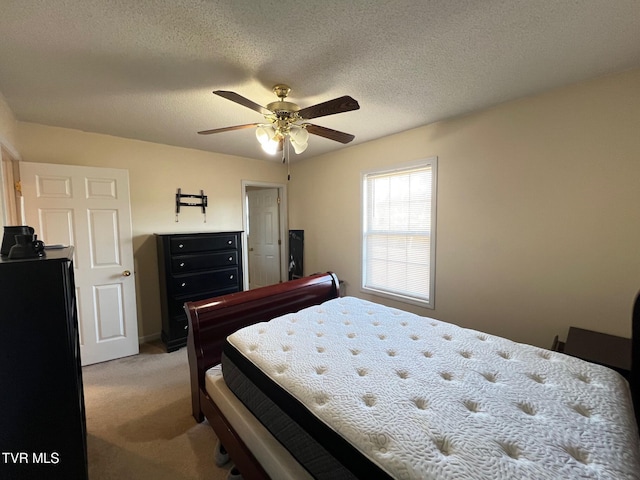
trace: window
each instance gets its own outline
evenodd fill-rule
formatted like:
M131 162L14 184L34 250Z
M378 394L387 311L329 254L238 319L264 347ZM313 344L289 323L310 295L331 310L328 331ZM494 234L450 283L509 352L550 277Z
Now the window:
M437 158L433 157L398 169L365 173L362 182L363 214L362 289L367 292L385 296L433 308L434 297L435 230Z

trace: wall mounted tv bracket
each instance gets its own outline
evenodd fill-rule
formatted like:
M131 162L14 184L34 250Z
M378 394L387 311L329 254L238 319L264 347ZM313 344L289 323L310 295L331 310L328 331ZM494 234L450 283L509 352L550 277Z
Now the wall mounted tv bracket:
M200 191L200 195L192 194L181 194L181 188L177 189L176 197L175 222L179 221L180 206L197 207L201 207L204 218L204 223L206 223L206 218L207 196L205 195L203 190ZM183 202L182 199L185 198L199 199L199 202Z

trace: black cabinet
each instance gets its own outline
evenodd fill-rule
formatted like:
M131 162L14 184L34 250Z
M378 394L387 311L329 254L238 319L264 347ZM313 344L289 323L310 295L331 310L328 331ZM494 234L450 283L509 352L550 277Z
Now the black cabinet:
M0 259L0 479L84 479L88 478L85 416L72 254L73 248L47 251L45 257L20 260Z
M241 232L217 232L208 233L156 234L159 271L162 318L162 339L168 351L173 351L185 345L187 337L187 320L183 303L236 292L243 290Z
M631 369L632 343L632 339L593 331L575 327L570 327L563 352L569 355L608 367L617 371L626 378L629 378Z

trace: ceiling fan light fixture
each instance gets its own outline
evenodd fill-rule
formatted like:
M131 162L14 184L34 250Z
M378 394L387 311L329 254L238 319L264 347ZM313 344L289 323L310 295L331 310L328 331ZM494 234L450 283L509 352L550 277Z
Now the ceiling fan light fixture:
M263 145L273 139L275 135L275 130L270 126L260 125L256 130L256 137L260 144Z
M304 127L297 125L292 125L290 129L289 134L290 141L293 146L294 150L296 154L300 154L304 152L308 146L308 141L309 135L307 131Z
M291 137L290 137L292 145L296 154L300 154L304 152L307 149L308 145L306 142L301 144L297 142Z
M255 135L263 150L272 155L279 151L283 151L283 159L285 158L284 147L288 148L287 139L293 146L296 154L301 154L307 149L309 133L345 144L349 143L354 139L353 135L308 123L301 123L311 119L360 109L358 102L349 96L340 97L301 109L297 104L286 100L291 90L289 86L280 83L272 88L279 100L268 104L266 108L234 92L221 90L215 90L214 94L255 111L263 115L266 123L256 123L199 131L199 134L211 134L256 127Z
M277 137L275 136L267 141L261 144L262 149L268 154L271 155L275 155L278 150L278 149L280 143Z
M309 134L305 128L300 126L292 126L290 130L290 135L292 139L295 143L301 144L305 144L308 142Z

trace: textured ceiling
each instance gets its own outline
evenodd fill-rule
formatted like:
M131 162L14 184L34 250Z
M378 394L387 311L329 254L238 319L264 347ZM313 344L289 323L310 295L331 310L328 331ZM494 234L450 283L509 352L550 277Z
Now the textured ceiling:
M575 82L640 66L640 0L325 0L317 3L294 0L44 0L0 0L0 90L18 120L53 125L260 159L273 159L261 151L252 129L201 136L196 131L262 121L259 113L211 94L212 90L232 90L263 106L276 99L270 88L277 83L287 83L293 88L289 99L304 107L348 94L359 102L361 110L315 119L316 124L356 135L355 144ZM309 158L344 146L313 135L306 152L298 158Z

